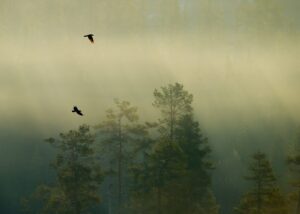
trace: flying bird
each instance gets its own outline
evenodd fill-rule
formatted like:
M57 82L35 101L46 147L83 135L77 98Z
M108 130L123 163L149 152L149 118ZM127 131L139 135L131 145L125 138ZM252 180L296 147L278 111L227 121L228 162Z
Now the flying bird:
M80 112L82 111L78 109L77 106L74 106L72 112L74 112L81 116L83 116L82 112Z
M88 34L83 36L86 37L90 40L91 43L94 43L93 35L94 36L93 34Z

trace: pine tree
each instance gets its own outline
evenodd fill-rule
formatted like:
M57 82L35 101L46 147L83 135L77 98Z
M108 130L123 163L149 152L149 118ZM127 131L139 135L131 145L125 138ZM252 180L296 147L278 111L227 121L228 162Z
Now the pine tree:
M265 154L260 152L256 152L252 157L252 161L249 165L249 175L244 178L249 181L253 183L253 188L247 193L243 196L238 207L234 209L237 213L244 214L260 214L275 213L275 211L283 214L287 213L285 201L278 188L276 184L276 179L273 173L272 167ZM274 209L275 205L276 206L275 210Z
M209 146L207 138L203 137L199 127L199 123L194 120L191 114L183 117L179 122L178 128L176 129L175 136L176 141L180 147L184 154L186 158L186 175L182 181L182 193L184 196L183 204L188 204L185 209L190 213L218 213L218 207L215 201L211 192L211 171L213 167L212 163L208 160L211 150ZM216 212L210 211L206 209L214 209Z
M161 114L161 119L159 119L159 129L161 136L167 139L170 143L174 143L174 132L178 125L179 120L184 116L191 113L192 109L191 105L193 98L193 96L183 89L183 85L177 83L173 84L175 85L170 84L166 87L161 87L161 90L155 89L154 94L155 101L154 101L153 105L160 110Z
M180 119L186 115L190 114L192 110L191 104L193 99L193 96L183 89L183 85L176 83L161 88L160 90L154 89L154 101L153 106L160 110L161 114L158 124L160 134L160 138L158 146L164 149L154 151L163 154L161 155L156 155L154 152L153 156L157 158L158 162L167 161L164 159L159 160L159 159L165 155L163 153L168 153L168 149L172 150L176 148L177 149L173 151L180 151L181 149L175 141L175 132L178 127ZM165 190L164 195L168 196L166 203L170 203L171 199L170 197L174 194L173 189L170 184L168 189L167 186L163 188L157 188L157 201L158 212L156 213L161 213L163 209L163 205L162 191ZM185 161L181 158L184 154L182 152L178 152L175 154L179 157L171 157L175 158L176 162L183 161L174 165L179 166L184 167L183 169L177 171L185 171ZM164 166L164 170L167 174L169 171L175 171L167 165ZM156 165L157 169L154 170L160 170L161 165ZM171 212L170 206L166 209ZM180 175L178 175L176 180L179 180ZM168 190L172 190L171 192L166 191ZM162 176L158 178L163 179ZM166 181L162 181L163 184ZM168 145L161 145L166 144Z
M175 203L171 204L173 196L175 197L173 190L176 189L177 182L179 178L185 175L185 165L184 156L182 152L175 144L168 144L162 143L159 148L156 148L152 153L147 155L143 163L138 167L133 170L134 178L134 188L133 186L134 203L141 203L145 197L146 198L151 200L143 203L143 207L138 207L138 213L153 213L153 211L158 214L167 213L171 213L175 206Z
M150 213L156 210L155 213L161 214L170 213L217 213L218 208L210 190L211 175L209 171L213 168L210 162L209 164L208 157L210 150L206 138L203 137L200 131L198 122L194 121L191 108L192 95L185 91L180 83L173 84L154 91L155 100L153 105L161 111L161 117L158 122L158 128L160 135L157 140L150 153L148 153L143 163L139 165L134 169L133 173L135 177L134 187L135 199L135 205L143 204L143 207L139 206L140 210L139 213ZM155 198L157 201L147 201L147 199Z
M124 187L123 182L124 184L125 179L124 173L127 169L127 163L133 156L132 154L138 144L143 141L144 137L147 133L146 126L138 124L138 119L137 108L132 106L128 101L121 101L115 100L116 109L107 109L106 120L95 127L99 132L99 137L101 142L102 148L106 149L106 156L109 160L112 165L110 170L114 172L114 163L117 162L116 173L117 171L117 199L118 197L117 207L118 213L121 213L123 204ZM114 186L112 183L108 186Z
M95 161L93 145L96 137L90 133L90 128L86 125L81 125L78 130L72 130L67 133L61 133L58 139L50 138L46 141L59 150L57 156L51 166L55 171L57 175L57 179L53 185L42 185L38 187L36 192L32 195L31 199L40 201L40 208L39 213L48 214L80 214L87 213L92 207L100 202L99 189L102 180L102 176L99 165ZM34 211L29 212L34 214Z
M292 179L291 184L294 189L294 190L291 194L292 201L296 203L296 214L300 214L300 147L299 149L300 143L300 135L298 135L298 139L296 140L296 144L294 149L293 150L293 154L289 155L287 161L291 172L293 176L293 181Z

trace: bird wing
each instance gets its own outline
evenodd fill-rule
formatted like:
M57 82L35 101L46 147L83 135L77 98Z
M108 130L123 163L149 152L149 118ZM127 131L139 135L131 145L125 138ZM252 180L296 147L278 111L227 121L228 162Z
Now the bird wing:
M93 43L94 43L94 40L92 35L88 35L89 40Z

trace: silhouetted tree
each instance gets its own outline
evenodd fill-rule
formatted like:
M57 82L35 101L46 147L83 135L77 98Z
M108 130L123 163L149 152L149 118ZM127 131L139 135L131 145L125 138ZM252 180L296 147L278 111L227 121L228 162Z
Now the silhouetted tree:
M109 155L110 163L117 162L117 182L118 212L121 213L121 208L123 204L123 196L124 192L123 183L125 179L123 175L127 167L126 163L133 158L133 152L140 142L143 142L144 137L147 133L146 126L138 124L138 119L137 108L132 106L128 101L121 101L115 100L116 109L108 109L106 115L106 120L100 124L95 127L99 131L99 135L102 146L107 149L106 155ZM114 171L114 167L110 168Z
M287 208L285 200L276 184L276 179L269 161L264 153L258 152L252 156L252 161L249 165L249 175L244 178L250 181L253 183L253 188L246 194L242 198L238 207L234 208L236 212L242 214L254 214L283 213L281 214L287 213Z
M205 138L201 135L198 122L194 121L192 113L192 95L185 91L180 83L176 83L154 91L155 100L153 105L161 111L161 117L158 123L158 130L160 134L153 147L151 152L147 153L146 157L143 163L135 167L133 171L135 179L133 191L135 196L133 204L140 211L137 213L152 213L155 209L157 214L166 213L217 213L218 207L212 194L210 188L211 178L210 171L212 167L208 160L210 149ZM153 198L157 199L154 202Z
M176 197L170 193L171 187L176 187L176 182L181 175L182 177L185 173L184 161L183 160L184 156L178 147L174 144L166 144L162 143L160 148L156 148L155 151L147 155L143 163L140 167L136 167L133 171L135 177L134 181L133 194L135 198L133 206L138 210L138 213L152 213L154 212L158 214L167 213L172 213L172 210L167 208L172 206L167 206L168 202L172 201L171 198ZM143 207L137 207L137 204L143 204ZM146 197L148 200L144 200Z
M78 130L72 130L66 133L61 133L58 139L50 138L46 141L59 150L57 156L51 166L55 171L57 175L57 179L53 185L40 185L35 192L30 199L39 201L40 207L38 213L51 214L80 214L87 213L92 207L100 202L99 189L102 180L102 176L99 165L95 162L93 145L95 141L95 136L90 133L90 128L86 125L81 125ZM36 204L33 208L37 208ZM29 212L34 214L34 211Z
M175 85L170 84L166 87L161 87L161 90L154 89L154 96L155 100L154 101L153 106L160 110L161 114L161 118L159 120L159 129L162 138L166 138L170 143L174 143L174 133L177 127L179 122L182 117L191 113L192 109L191 105L193 98L193 96L183 89L183 85L177 83L173 84Z
M296 142L295 147L293 150L293 154L289 155L287 161L288 164L293 177L293 179L291 182L291 184L294 189L291 194L291 197L296 204L296 214L300 214L300 135L298 135Z
M182 179L182 188L181 192L183 204L187 207L185 208L188 213L218 213L218 207L213 196L211 192L211 173L210 173L213 168L212 164L209 160L209 155L211 150L208 144L207 138L203 137L198 122L194 120L192 114L190 114L185 116L180 120L177 128L175 132L175 140L178 144L184 154L186 163L186 175ZM204 205L209 203L209 206Z

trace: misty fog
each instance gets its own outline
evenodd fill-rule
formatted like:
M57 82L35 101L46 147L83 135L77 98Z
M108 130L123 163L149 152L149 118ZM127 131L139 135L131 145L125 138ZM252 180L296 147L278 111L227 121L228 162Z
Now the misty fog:
M255 29L246 30L240 23L242 11L241 1L232 0L224 1L169 0L164 3L157 1L142 1L132 0L125 3L119 0L107 1L90 0L82 2L69 0L40 1L0 0L0 122L0 213L19 213L19 199L31 193L38 184L53 177L53 172L47 167L55 152L42 140L85 124L94 125L103 119L106 109L112 106L114 98L127 100L137 107L141 121L155 121L158 117L158 113L152 106L154 89L176 82L181 83L194 97L193 108L201 129L208 139L212 148L212 158L216 168L213 172L212 187L220 208L220 213L230 214L247 185L243 178L247 168L248 158L253 152L262 151L269 156L279 183L284 190L288 191L286 157L291 151L299 133L300 110L299 85L300 76L299 13L300 5L298 1L276 1L276 6L270 7L272 1L266 1L271 11L275 8L279 8L274 19ZM71 112L73 105L78 105L86 116L77 118ZM95 43L91 45L83 35L92 32L95 36ZM277 26L277 18L283 23Z

